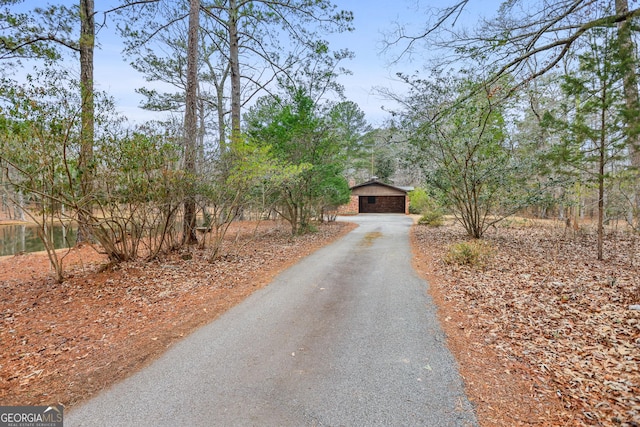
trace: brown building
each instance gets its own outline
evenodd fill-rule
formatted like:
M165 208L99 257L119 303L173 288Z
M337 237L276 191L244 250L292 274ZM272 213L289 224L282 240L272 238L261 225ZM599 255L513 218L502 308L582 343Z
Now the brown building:
M409 200L408 193L411 189L396 187L376 180L373 180L357 185L351 187L352 194L350 203L339 208L339 214L376 213L390 213L409 214Z

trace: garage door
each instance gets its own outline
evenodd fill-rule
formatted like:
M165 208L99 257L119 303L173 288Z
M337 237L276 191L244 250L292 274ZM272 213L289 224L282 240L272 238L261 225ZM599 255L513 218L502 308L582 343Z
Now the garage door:
M359 213L405 213L405 196L359 196Z

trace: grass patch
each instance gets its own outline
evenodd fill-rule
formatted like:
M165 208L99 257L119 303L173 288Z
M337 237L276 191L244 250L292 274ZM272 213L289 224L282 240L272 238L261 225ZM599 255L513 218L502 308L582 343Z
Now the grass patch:
M444 221L444 216L440 211L434 210L423 214L418 221L418 224L433 227L438 227L443 225Z
M472 266L484 266L490 259L493 253L491 246L486 242L481 240L470 241L457 243L450 245L444 259L447 264L465 265Z

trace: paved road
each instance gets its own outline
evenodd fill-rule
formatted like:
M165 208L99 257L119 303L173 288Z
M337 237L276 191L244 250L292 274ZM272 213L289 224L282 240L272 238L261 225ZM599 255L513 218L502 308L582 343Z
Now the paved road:
M477 426L473 410L464 393L454 359L446 348L443 333L437 322L433 303L426 293L427 284L413 273L408 235L412 220L404 216L367 215L349 218L361 225L344 238L303 260L276 278L271 285L255 293L241 304L179 343L153 364L90 401L66 414L65 426L438 426Z

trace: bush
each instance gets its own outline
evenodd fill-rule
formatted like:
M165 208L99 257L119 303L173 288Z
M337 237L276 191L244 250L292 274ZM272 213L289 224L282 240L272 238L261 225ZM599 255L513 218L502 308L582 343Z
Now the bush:
M422 216L417 223L424 225L437 227L443 225L443 212L441 207L437 200L433 197L423 188L417 188L409 193L410 202L409 211L412 214L418 214Z
M410 202L409 211L412 214L422 214L426 210L431 208L433 203L426 191L422 188L417 188L409 192L409 198Z
M447 264L451 264L477 266L484 266L492 255L492 249L488 243L480 240L473 240L475 241L463 242L450 245L444 260Z
M433 227L438 227L443 225L443 215L439 210L431 211L424 213L418 221L420 225L432 226Z

